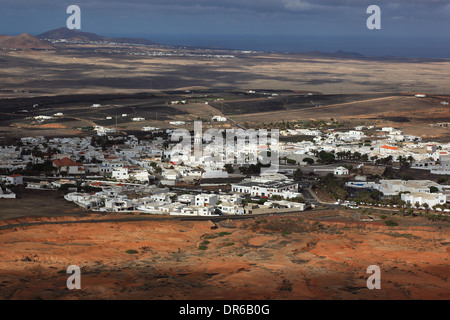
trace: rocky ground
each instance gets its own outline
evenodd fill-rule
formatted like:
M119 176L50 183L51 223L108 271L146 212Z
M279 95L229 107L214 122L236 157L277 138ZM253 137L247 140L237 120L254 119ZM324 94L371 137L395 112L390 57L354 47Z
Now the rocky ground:
M229 299L235 300L256 299L284 300L289 299L448 299L450 295L449 274L450 239L448 225L435 223L431 225L411 225L399 223L399 227L387 227L381 222L357 222L346 219L318 220L302 214L297 215L262 217L253 219L221 222L215 230L211 221L179 221L164 219L142 222L127 222L111 221L99 223L37 225L4 229L0 231L0 298L7 299ZM81 269L81 290L67 290L66 285L68 265L78 265ZM378 265L381 270L381 290L368 290L366 268L371 265ZM27 222L42 221L46 219L26 218ZM3 226L18 221L2 221ZM68 220L62 217L50 221Z

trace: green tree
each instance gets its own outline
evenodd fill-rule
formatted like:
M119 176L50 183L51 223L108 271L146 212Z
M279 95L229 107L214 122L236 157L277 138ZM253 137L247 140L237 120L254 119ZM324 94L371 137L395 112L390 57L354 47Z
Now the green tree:
M234 169L232 164L225 164L225 166L224 167L227 173L230 174L234 173Z
M299 167L294 173L294 177L297 178L299 178L303 176L303 173L301 169Z
M430 189L430 193L438 193L439 191L439 189L437 187L433 186L431 186Z
M287 164L294 165L298 163L294 160L292 159L288 159L286 160Z
M301 161L308 163L306 164L310 165L314 164L314 160L312 158L306 157L308 158L305 158Z
M377 190L374 190L370 192L370 197L374 200L379 201L383 197L383 193L381 191Z
M320 162L325 163L333 163L335 160L335 156L334 154L321 150L318 155L320 160Z

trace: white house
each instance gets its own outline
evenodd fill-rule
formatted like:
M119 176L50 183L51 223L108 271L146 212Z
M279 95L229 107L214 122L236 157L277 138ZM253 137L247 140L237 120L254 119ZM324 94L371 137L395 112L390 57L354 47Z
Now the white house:
M226 122L227 120L227 118L222 116L213 116L212 119L213 121L222 122Z
M164 170L163 173L162 172L164 178L168 180L176 180L181 177L181 175L178 171L174 170Z
M5 193L2 188L1 186L0 189L0 198L5 198L14 199L16 198L16 194L15 194L8 189L6 189Z
M406 202L412 204L413 206L417 203L422 206L426 203L428 204L429 208L433 207L435 205L441 205L446 203L446 195L439 193L438 193L413 192L415 193L405 193L401 194L401 199Z
M289 180L285 181L271 181L263 182L243 180L242 182L230 185L233 192L240 193L249 194L252 196L270 197L274 195L278 195L282 197L286 197L290 194L297 194L298 188L298 183Z
M143 131L149 132L158 130L161 128L147 126L145 127L143 127L142 130Z
M187 204L190 205L195 203L195 196L190 194L183 194L179 196L178 196L177 200L179 200L177 201L183 204Z
M152 201L159 202L171 203L172 201L171 197L176 196L176 194L171 192L162 192L160 193L154 194L150 196L150 198Z
M152 202L154 203L150 203L139 205L136 210L148 213L157 214L161 214L163 213L161 209L166 205L168 205L164 202Z
M111 212L130 211L135 211L136 209L136 203L135 203L131 200L127 199L126 195L121 197L110 199L106 199L105 201L104 210L107 211Z
M333 173L335 174L333 175L347 175L349 174L349 170L346 168L342 166L338 166L340 167L335 168Z
M180 215L191 216L211 216L215 215L214 212L214 208L212 207L192 206L186 206L182 208L181 209Z
M361 188L378 190L384 194L388 196L397 195L402 192L417 193L430 193L430 188L435 187L439 192L443 192L442 186L433 181L427 180L411 180L407 181L403 180L380 180L380 182L351 181L346 183L346 186L356 188Z
M300 211L304 211L306 208L306 204L304 203L293 202L284 200L278 201L273 201L269 200L264 204L265 206L283 208L295 208L299 210Z
M237 194L230 194L232 195L227 194L225 195L220 195L218 196L218 200L224 203L230 203L234 205L238 205L242 204L242 197Z
M239 206L232 203L226 202L224 202L220 204L216 207L224 214L231 215L240 214L244 214L245 212L245 210L243 206Z
M136 180L140 182L148 182L149 180L150 175L147 170L140 168L133 168L131 169L132 170L128 169L128 173L129 179L134 180Z
M178 126L183 125L186 123L183 121L173 121L168 123L172 124L170 125L174 125Z
M67 201L71 201L87 210L95 209L101 207L103 204L103 200L97 194L92 196L84 193L80 193L74 192L75 193L70 193L64 196L64 197Z
M125 167L122 167L118 168L114 168L112 172L112 178L119 180L127 180L130 178L129 173L129 169Z
M211 206L211 207L215 206L218 200L218 199L217 195L213 194L200 194L195 196L195 206L202 206L206 207Z
M171 203L171 204L160 207L160 209L161 213L166 214L174 215L178 215L181 213L182 207L183 209L186 205L185 204L177 203Z
M6 179L5 179L8 184L18 185L22 185L23 183L23 176L19 174L16 174L8 176L7 175Z

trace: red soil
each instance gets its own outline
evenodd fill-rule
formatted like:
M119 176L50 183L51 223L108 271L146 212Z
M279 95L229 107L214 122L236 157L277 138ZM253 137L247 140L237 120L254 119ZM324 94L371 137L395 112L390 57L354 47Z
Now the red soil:
M450 238L447 227L391 227L370 223L321 222L317 224L291 216L239 221L235 223L236 228L211 229L211 223L207 221L189 222L162 220L143 222L112 222L22 227L0 231L0 299L247 299L446 299L450 298L449 271ZM81 290L67 290L66 285L68 265L81 266ZM366 287L367 269L371 264L381 267L381 290L370 290ZM137 250L137 254L129 254L126 250ZM52 221L69 220L69 218L57 218ZM206 245L206 250L199 250L199 245ZM218 234L224 231L232 234Z

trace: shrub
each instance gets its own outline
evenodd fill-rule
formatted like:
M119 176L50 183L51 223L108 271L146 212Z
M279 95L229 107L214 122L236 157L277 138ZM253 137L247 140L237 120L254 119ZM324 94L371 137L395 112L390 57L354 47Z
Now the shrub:
M395 222L391 220L386 220L385 222L386 226L398 226L398 223Z
M129 249L129 250L124 251L129 254L137 254L138 252L139 251Z
M231 235L231 233L227 232L219 232L217 235L217 236L222 237L222 236Z

